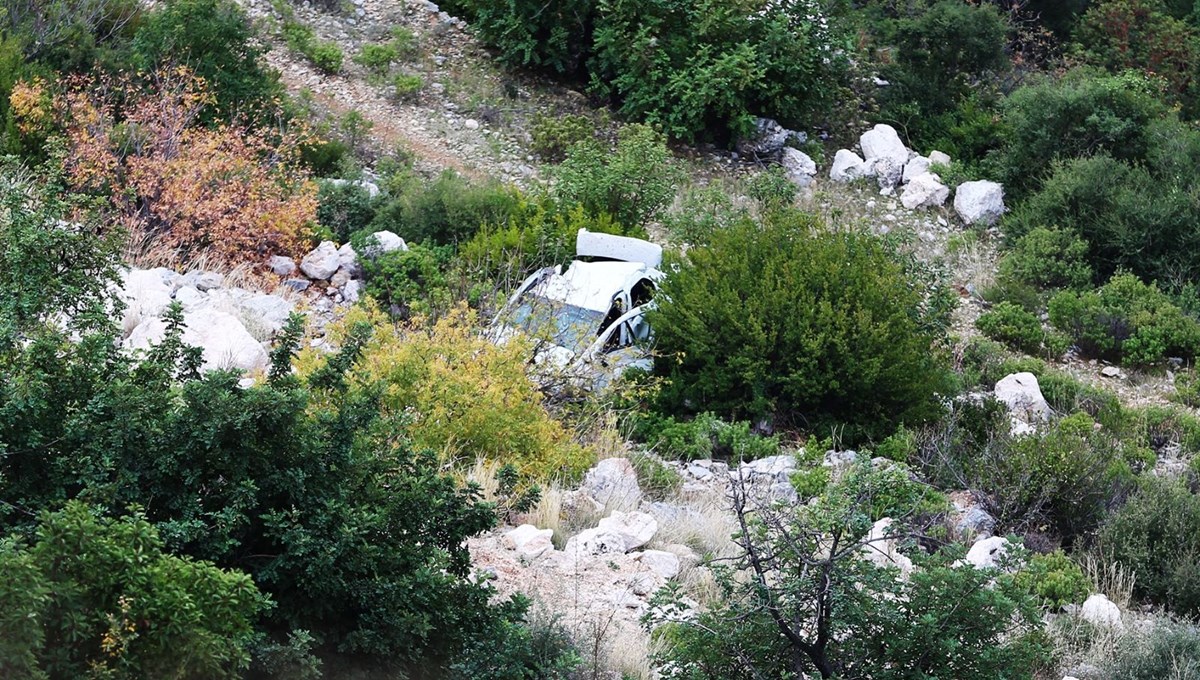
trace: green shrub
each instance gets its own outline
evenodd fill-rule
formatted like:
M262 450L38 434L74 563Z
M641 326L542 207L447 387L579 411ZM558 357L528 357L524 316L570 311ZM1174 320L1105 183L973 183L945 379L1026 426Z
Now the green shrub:
M709 413L701 413L691 420L681 421L673 417L650 414L645 415L637 422L635 437L653 447L661 457L684 460L719 459L734 461L744 460L748 461L779 454L780 446L778 436L759 436L752 432L750 423L745 421L727 422Z
M656 2L602 3L595 23L594 58L588 63L593 91L613 101L621 115L661 127L670 136L691 140L708 139L721 142L750 132L755 115L775 117L786 126L799 126L811 122L810 115L821 114L837 95L846 75L846 55L829 47L841 41L834 17L826 14L823 5L811 1L758 5L752 10L739 0L663 0Z
M305 54L318 69L328 74L336 74L340 72L344 58L341 50L336 43L328 41L320 41L313 44Z
M1036 597L1052 610L1061 610L1065 605L1082 603L1090 593L1092 585L1078 564L1070 558L1060 549L1051 553L1032 555L1018 576L1018 580Z
M798 194L798 187L787 176L786 172L780 166L774 166L762 172L757 173L752 176L747 184L747 194L756 201L766 210L785 208L793 205Z
M537 268L568 263L574 258L577 233L582 228L593 232L644 237L645 231L627 229L605 214L593 216L578 205L567 211L551 199L523 199L507 222L488 222L459 249L460 260L475 277L489 279L516 279L515 284Z
M1122 269L1175 288L1200 273L1200 257L1190 245L1199 237L1200 209L1189 197L1197 183L1192 175L1180 173L1172 167L1158 166L1159 175L1152 174L1148 166L1133 165L1103 155L1053 164L1050 176L1043 187L1017 208L1005 224L1009 236L1021 236L1041 226L1054 225L1080 236L1088 245L1087 262L1098 277L1106 278ZM1184 158L1200 158L1200 134L1180 129L1176 142L1181 148L1170 165L1177 167Z
M577 143L595 139L597 130L595 125L589 117L580 114L544 115L540 114L533 119L530 132L531 136L530 149L544 160L550 162L560 162L565 158L568 151Z
M364 229L372 222L381 201L379 197L372 198L368 189L355 182L349 181L343 183L321 182L318 194L317 218L320 225L329 230L338 243L345 243L351 240L351 235Z
M452 666L448 676L450 680L476 680L482 678L493 680L568 680L583 661L567 630L558 619L544 614L531 617L526 614L529 604L522 602L514 610L514 615L494 630L479 635Z
M1007 193L1016 198L1038 187L1049 174L1054 159L1069 159L1105 153L1118 160L1138 160L1146 158L1151 142L1149 135L1150 123L1167 113L1166 106L1155 98L1151 84L1144 78L1130 75L1114 76L1103 75L1084 70L1075 70L1058 80L1042 79L1017 90L1002 103L1004 122L1008 129L1005 146L998 159L1000 173ZM1120 187L1110 176L1102 185L1107 188ZM1054 226L1055 222L1047 222L1037 226Z
M1021 307L1006 301L998 304L980 316L976 321L976 327L988 337L1001 342L1012 348L1031 354L1037 354L1041 351L1046 335L1038 316Z
M615 148L609 148L594 140L581 141L570 148L565 159L555 172L556 182L554 189L559 201L567 205L579 204L592 214L609 214L619 223L628 227L643 227L669 205L674 196L681 173L674 163L663 136L647 126L634 124L623 127L619 132Z
M405 319L418 315L426 315L450 304L450 294L443 268L448 258L444 249L432 248L419 244L413 244L406 250L396 250L373 257L363 258L362 262L367 294L374 298L395 317Z
M216 99L204 114L210 120L229 119L240 114L260 114L270 108L282 91L276 75L264 67L260 60L262 51L254 41L255 34L244 11L232 0L166 0L146 14L134 37L133 44L138 68L150 72L162 65L185 64L206 81Z
M1009 65L1004 48L1008 27L1004 15L992 4L971 5L953 0L941 0L917 16L899 20L895 28L896 59L882 74L891 84L882 94L882 115L893 120L900 120L915 143L930 144L948 133L954 116L941 117L955 111L959 103L978 87L978 82L990 73L1004 69ZM966 149L955 148L956 155Z
M1200 350L1200 321L1187 315L1153 284L1147 285L1131 274L1118 274L1097 291L1082 293L1064 291L1053 297L1049 304L1050 321L1056 328L1069 335L1083 353L1089 356L1118 360L1132 366L1160 364L1168 357L1194 358Z
M787 214L761 225L747 221L713 235L710 245L690 249L678 269L662 283L659 308L648 315L657 337L656 372L670 380L658 399L667 413L710 412L732 419L773 418L776 422L815 428L846 424L848 437L887 435L900 423L917 424L939 413L936 395L949 388L948 374L936 347L937 331L924 321L924 301L906 268L881 240L859 233L827 233L812 216Z
M1084 15L1076 32L1076 38L1086 60L1116 73L1128 70L1141 70L1151 77L1162 79L1170 99L1182 106L1184 116L1193 120L1200 112L1200 88L1195 79L1195 65L1200 62L1200 30L1167 12L1166 4L1160 0L1105 0L1093 4Z
M926 505L929 488L912 480L901 466L876 467L862 459L807 502L775 510L762 522L759 513L744 518L751 529L737 538L740 550L731 557L732 566L714 565L720 596L693 616L679 616L687 606L682 589L667 587L653 599L648 625L659 624L656 661L665 679L722 678L782 678L800 675L889 680L912 678L973 678L978 680L1029 677L1046 651L1040 635L1040 610L1014 577L998 570L979 570L955 560L963 553L947 549L927 557L914 547L913 532L894 521L888 531L917 566L907 578L898 578L898 568L862 559L860 550L829 551L829 545L857 545L868 537L881 497L892 497L896 503L885 511L892 517L917 517Z
M1038 375L1039 386L1050 407L1057 413L1071 413L1084 412L1105 427L1114 432L1123 432L1128 424L1127 414L1121 404L1119 397L1115 393L1081 382L1068 373L1048 370Z
M1046 365L1043 360L1031 357L1016 357L1002 344L986 338L979 337L971 339L963 350L961 364L962 379L965 388L982 387L989 390L1001 379L1010 374L1018 372L1029 372L1040 377L1046 370Z
M534 0L452 0L446 7L459 11L470 19L482 42L496 50L501 61L511 66L546 70L563 76L572 77L582 74L584 65L592 50L592 32L596 11L596 0L561 0L550 5Z
M1145 476L1134 494L1125 505L1109 517L1102 529L1098 539L1108 558L1132 570L1136 574L1135 593L1153 603L1186 615L1200 614L1200 497L1193 493L1179 480Z
M746 207L735 204L731 197L729 189L720 185L698 186L692 185L685 188L671 208L659 220L675 242L693 245L704 245L716 231L728 228L738 222L747 218L749 214Z
M654 455L641 452L634 452L629 458L638 478L639 487L653 498L663 498L675 491L682 485L682 478L679 473L664 463Z
M250 663L249 647L255 636L254 622L270 605L247 574L219 569L212 564L165 553L159 533L140 511L122 519L98 518L94 509L74 501L58 512L42 514L32 544L0 540L0 665L6 677L177 677L238 678Z
M1174 400L1187 406L1194 408L1200 407L1200 381L1198 381L1194 370L1188 370L1175 373L1174 382L1175 393L1173 397Z
M1127 486L1141 462L1134 451L1128 451L1114 433L1094 429L1094 421L1085 413L1077 413L1040 428L1037 432L1021 436L1010 435L1010 421L1005 407L992 398L977 403L966 399L954 402L950 415L942 422L927 428L921 435L916 456L921 471L933 484L969 489L986 500L985 509L997 519L999 531L1049 533L1068 542L1095 529L1103 518L1110 498Z
M1092 272L1087 260L1089 244L1072 231L1056 228L1036 227L1017 239L1012 248L1004 256L999 264L1000 276L1043 289L1084 288L1091 284Z
M485 224L506 224L520 205L520 195L515 189L502 185L498 182L472 183L452 171L447 171L431 183L411 185L404 193L380 207L371 226L372 231L388 230L398 234L408 241L436 245L456 244L468 240Z
M390 43L384 44L373 44L369 43L362 46L359 53L353 58L354 62L363 66L374 75L385 75L393 63L400 58L400 53L396 46Z
M422 89L424 82L420 76L409 74L399 74L393 80L393 90L397 98L402 99L407 99L411 98Z
M1157 680L1167 678L1186 679L1200 677L1200 632L1193 621L1176 621L1159 616L1149 626L1141 627L1133 634L1125 636L1111 653L1101 670L1106 678L1114 680Z

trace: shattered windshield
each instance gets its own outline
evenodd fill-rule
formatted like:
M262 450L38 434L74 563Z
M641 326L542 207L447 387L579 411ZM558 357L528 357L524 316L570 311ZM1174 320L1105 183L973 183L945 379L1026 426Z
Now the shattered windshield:
M584 350L598 335L604 316L602 312L587 309L535 296L527 296L514 307L509 316L508 323L521 329L535 339L548 341L578 353Z

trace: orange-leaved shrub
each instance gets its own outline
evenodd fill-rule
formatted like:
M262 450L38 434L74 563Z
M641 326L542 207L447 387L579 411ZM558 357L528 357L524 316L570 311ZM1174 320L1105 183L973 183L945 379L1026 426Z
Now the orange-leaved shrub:
M274 254L301 256L309 244L316 223L317 187L300 164L300 150L308 135L303 129L270 130L229 123L207 128L200 123L200 113L213 99L204 81L183 68L154 74L148 86L131 81L75 80L68 87L59 105L68 146L66 169L74 189L108 197L122 222L129 228L136 240L155 253L186 261L202 256L229 264L260 260Z

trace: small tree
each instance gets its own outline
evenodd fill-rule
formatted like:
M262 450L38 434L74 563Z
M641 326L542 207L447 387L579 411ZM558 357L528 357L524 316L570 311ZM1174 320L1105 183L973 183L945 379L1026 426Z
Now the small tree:
M761 225L748 221L714 234L709 246L693 248L661 287L660 307L649 315L657 340L656 372L670 380L661 394L660 406L675 413L710 411L737 420L773 417L786 424L815 427L845 424L848 437L886 436L900 423L916 424L940 412L934 396L948 389L946 370L935 347L938 335L932 314L926 311L924 293L936 294L938 283L926 290L880 239L864 234L827 232L810 216L786 214Z
M840 677L879 680L904 680L929 677L995 679L1029 676L1040 652L1034 635L1041 623L1031 599L1011 575L956 562L954 550L924 558L913 541L920 532L920 515L932 492L912 480L901 466L878 468L865 459L813 497L795 507L764 501L744 484L734 483L731 500L741 529L736 538L740 551L730 566L713 567L724 597L712 608L691 618L678 617L680 602L669 589L655 599L670 622L658 631L666 642L664 676L670 679L796 677L815 672L823 678ZM908 559L897 551L908 551L918 568L905 578L887 556L899 563ZM885 531L874 522L884 515L896 518ZM885 559L868 559L869 553Z

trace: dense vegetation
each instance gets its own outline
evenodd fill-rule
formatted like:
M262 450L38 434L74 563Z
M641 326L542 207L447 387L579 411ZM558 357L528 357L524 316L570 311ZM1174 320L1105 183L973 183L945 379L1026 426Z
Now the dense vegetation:
M1195 362L1200 353L1200 5L1188 0L816 0L450 1L516 79L524 69L586 91L607 112L533 118L528 138L550 181L523 189L452 172L422 174L402 150L380 149L361 114L325 114L303 94L289 96L264 60L262 36L235 1L19 0L0 9L0 539L0 676L43 678L567 678L581 663L577 639L474 574L465 541L534 507L545 485L574 485L603 450L629 454L644 489L656 499L690 491L667 460L794 458L797 470L776 480L797 502L756 506L744 484L732 487L736 547L655 595L645 620L663 678L1035 678L1085 659L1104 677L1146 679L1200 674L1200 418ZM1009 209L995 230L973 229L955 237L999 250L994 282L958 292L982 308L969 341L950 322L958 300L943 269L900 235L879 236L832 209L824 218L798 210L798 186L779 168L692 183L673 142L735 148L762 116L809 134L805 150L820 159L856 138L866 120L894 124L912 149L949 151L948 185L979 177L1003 182ZM268 339L271 365L252 380L234 370L202 371L201 351L183 342L184 307L167 309L164 336L143 354L123 349L122 259L146 259L179 267L248 267L265 281L268 255L302 256L326 238L370 254L383 230L402 237L409 247L362 258L363 300L340 311L315 340L299 314ZM624 376L615 392L591 394L537 364L527 338L497 344L479 330L516 283L537 268L570 262L579 229L644 238L667 235L666 274L647 318L656 332L652 370ZM279 39L327 75L358 69L396 100L413 101L425 83L399 65L416 57L418 36L399 25L347 56L278 1ZM1136 406L1076 377L1090 359L1175 384L1174 405ZM1156 608L1120 635L1078 622L1073 608L1095 592ZM954 524L965 497L1009 544L1000 564L978 569L961 561L974 530ZM1034 373L1049 407L1044 419L1020 423L988 392L1015 372ZM476 461L496 468L491 491L465 479ZM863 558L886 540L889 561Z

